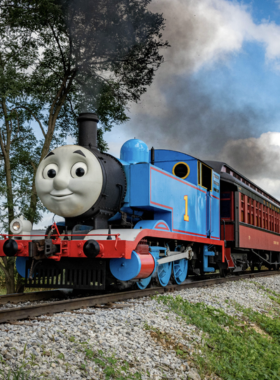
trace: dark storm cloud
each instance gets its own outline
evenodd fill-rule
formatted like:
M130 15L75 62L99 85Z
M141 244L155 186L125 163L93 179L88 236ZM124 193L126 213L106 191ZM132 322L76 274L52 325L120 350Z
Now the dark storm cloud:
M261 135L260 137L256 138L241 139L228 141L225 145L221 153L221 157L225 157L232 166L243 173L250 178L254 178L256 181L265 179L270 180L276 180L280 179L279 171L280 157L280 133L274 132L269 132Z
M161 88L165 95L164 99L165 107L158 107L158 113L154 108L152 116L146 113L144 109L132 118L133 130L140 131L143 139L148 142L152 142L156 148L167 148L182 151L204 159L218 159L224 157L226 153L221 154L221 150L228 140L236 138L245 139L252 136L252 134L261 131L262 126L266 118L261 110L257 110L250 106L246 106L239 108L236 106L234 101L226 91L215 93L211 93L209 88L208 92L201 82L190 78L180 78L172 81L172 85L169 85L167 89ZM149 99L148 94L145 100L145 105ZM235 163L239 160L236 157Z

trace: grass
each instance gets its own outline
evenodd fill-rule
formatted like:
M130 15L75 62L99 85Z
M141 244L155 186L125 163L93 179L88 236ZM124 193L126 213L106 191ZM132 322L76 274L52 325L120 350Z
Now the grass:
M193 358L202 375L210 375L214 373L219 376L224 380L280 380L280 325L279 316L275 317L267 316L239 306L239 308L243 313L244 318L228 316L224 311L207 306L201 303L192 304L180 297L173 298L172 296L158 296L157 299L167 305L176 313L188 324L196 325L198 329L203 330L203 344L199 347L201 354L197 352L193 354ZM257 325L257 329L252 323Z
M36 292L40 291L44 291L53 290L53 288L24 288L24 293ZM0 288L0 296L2 295L6 295L7 293L6 288Z
M141 380L142 376L139 372L134 373L129 373L130 365L127 361L118 359L114 355L110 356L105 355L102 350L94 351L89 348L85 348L85 359L88 361L93 361L97 365L102 368L102 371L106 379L127 380L125 379L137 380ZM85 371L87 363L86 361L82 366Z
M31 380L36 379L34 377L30 377L30 373L29 372L25 372L21 369L16 369L18 370L10 370L6 373L2 370L0 370L0 379L3 380Z
M141 380L142 376L139 372L132 373L133 366L125 360L119 359L114 355L108 356L101 350L95 350L85 342L78 342L72 339L74 337L69 337L70 341L75 344L75 348L80 352L84 352L84 363L80 364L79 369L84 372L85 376L87 373L87 369L90 365L94 364L102 370L102 378L109 380L113 379L116 380ZM36 359L34 354L34 357L31 356L31 361L23 362L20 368L16 370L9 370L7 373L0 369L0 380L35 380L36 377L30 377L30 371L24 373L24 368L27 364L34 365ZM66 371L67 371L73 366L65 361ZM64 354L59 354L56 359L65 360ZM2 363L6 363L4 359L1 359ZM54 358L54 362L58 363Z
M258 287L260 289L267 293L267 296L273 301L280 305L280 293L275 292L270 289L265 287L259 283L254 281L251 281L251 283L252 283Z

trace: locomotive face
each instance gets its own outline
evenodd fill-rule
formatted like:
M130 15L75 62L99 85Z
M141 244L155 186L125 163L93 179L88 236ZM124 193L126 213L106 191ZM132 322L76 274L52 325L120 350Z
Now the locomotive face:
M96 202L101 192L103 183L103 176L101 167L96 157L88 150L80 146L74 145L66 145L58 148L49 153L43 161L39 165L36 176L36 189L39 197L46 208L54 213L63 217L73 217L78 216L89 210Z

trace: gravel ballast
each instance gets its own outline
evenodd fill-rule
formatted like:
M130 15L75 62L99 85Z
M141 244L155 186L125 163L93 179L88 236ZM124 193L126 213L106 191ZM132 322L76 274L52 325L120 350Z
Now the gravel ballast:
M61 379L104 379L110 368L125 378L146 379L200 379L191 358L194 351L198 352L202 337L202 332L192 325L188 325L177 315L155 299L143 298L126 302L129 306L121 308L111 309L94 308L81 310L74 313L67 312L29 322L24 321L19 324L6 324L0 325L0 370L4 373L15 370L24 365L23 371L30 373L28 378ZM179 292L171 293L173 297L179 296L193 303L202 302L213 307L222 309L227 313L233 315L241 313L234 308L235 302L244 307L249 308L261 313L278 306L267 295L262 286L280 294L280 275L217 285L205 288L186 289ZM182 357L175 352L179 348L188 352L188 359ZM167 338L168 344L163 340L158 338L158 331Z

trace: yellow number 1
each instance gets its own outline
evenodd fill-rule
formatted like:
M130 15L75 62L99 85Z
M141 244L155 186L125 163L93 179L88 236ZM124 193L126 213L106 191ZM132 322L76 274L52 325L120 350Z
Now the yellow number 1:
M184 221L190 222L189 221L188 210L188 196L184 196L185 204L185 210Z

